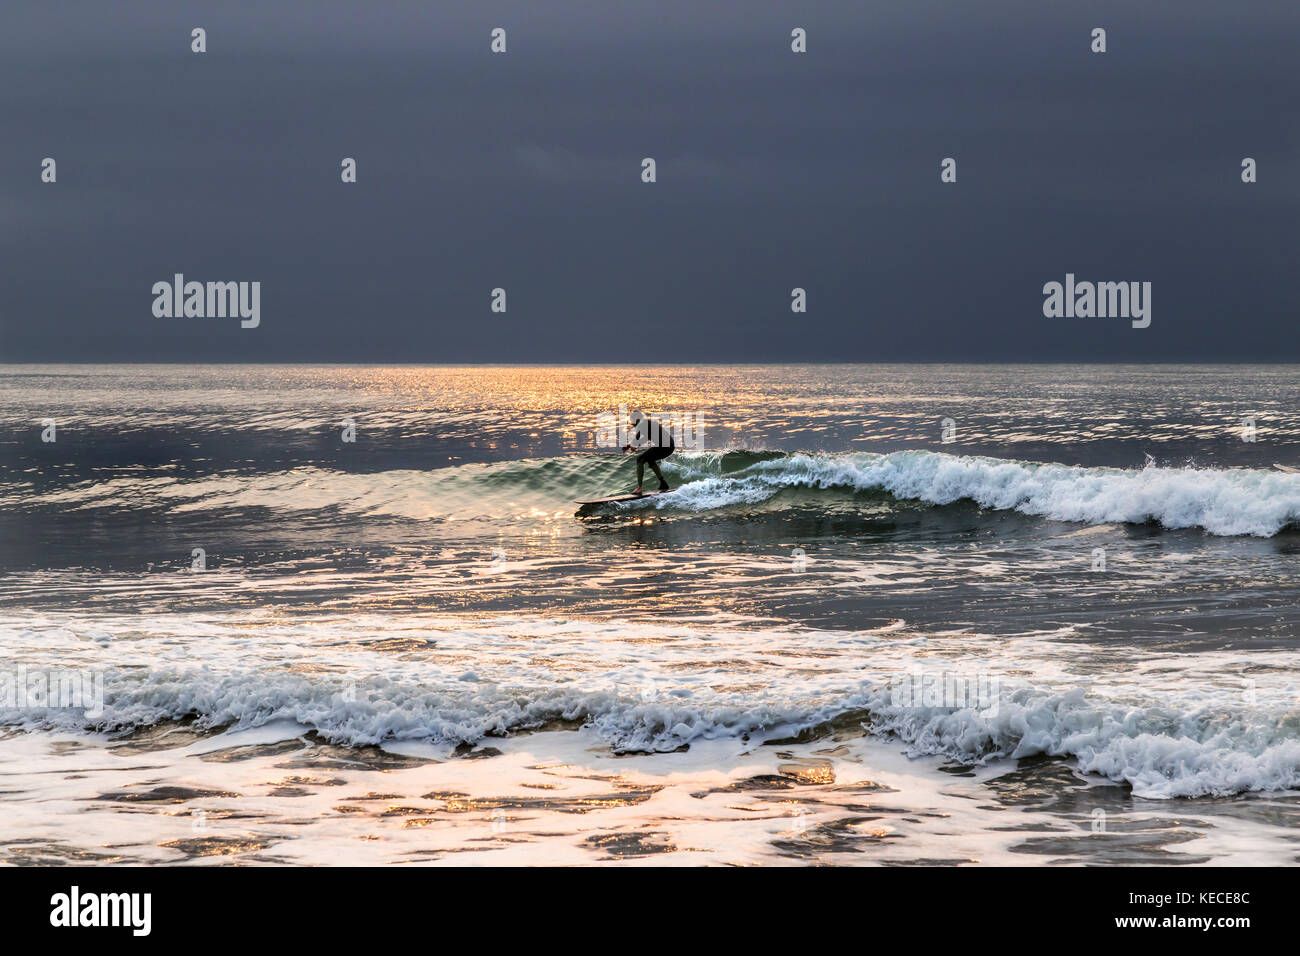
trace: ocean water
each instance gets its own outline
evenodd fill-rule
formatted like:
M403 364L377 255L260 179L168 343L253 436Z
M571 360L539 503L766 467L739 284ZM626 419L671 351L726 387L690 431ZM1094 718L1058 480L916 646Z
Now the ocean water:
M310 367L304 366L0 366L0 861L745 864L756 863L1288 863L1300 858L1300 473L1300 379L1293 366ZM601 415L623 407L698 417L703 443L667 459L671 493L631 504L580 508L574 500L631 489L631 459L596 444ZM61 681L82 697L40 691Z

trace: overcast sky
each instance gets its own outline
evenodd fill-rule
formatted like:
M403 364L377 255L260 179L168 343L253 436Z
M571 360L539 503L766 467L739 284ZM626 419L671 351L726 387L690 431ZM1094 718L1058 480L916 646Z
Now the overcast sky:
M714 361L1300 360L1300 3L1208 0L1046 3L1041 0L834 2L554 0L454 3L432 0L119 1L12 3L0 29L0 361L710 362ZM1082 280L1152 282L1152 326L1137 330L1121 319L1045 319L1042 286L1070 272ZM237 320L154 317L151 286L179 272L196 281L261 281L261 327L241 330ZM790 313L790 290L807 289L808 314ZM507 30L507 54L489 52L491 28ZM358 183L340 182L342 158L357 158ZM207 29L207 53L190 53L192 27ZM790 52L792 28L807 29L808 53ZM958 182L940 183L942 158L957 159ZM658 183L641 183L641 158L657 160ZM1090 52L1092 28L1106 28L1108 53ZM506 288L508 312L489 311L492 288ZM1259 182L1242 184L1240 162L1257 159ZM57 160L57 183L40 182L42 158Z

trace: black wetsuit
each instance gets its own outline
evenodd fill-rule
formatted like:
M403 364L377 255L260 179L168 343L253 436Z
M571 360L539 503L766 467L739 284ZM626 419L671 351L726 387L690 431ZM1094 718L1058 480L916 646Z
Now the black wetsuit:
M651 419L643 418L634 427L632 435L636 443L651 442L650 446L637 454L637 486L642 487L644 467L647 463L660 481L660 491L669 490L669 486L657 463L672 454L675 449L675 442L670 431Z

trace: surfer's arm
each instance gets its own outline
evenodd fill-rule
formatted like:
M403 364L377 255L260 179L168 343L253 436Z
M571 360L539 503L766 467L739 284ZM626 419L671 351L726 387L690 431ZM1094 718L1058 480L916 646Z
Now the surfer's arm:
M645 440L641 434L641 427L639 424L627 432L628 443L623 446L623 451L641 450L645 444Z

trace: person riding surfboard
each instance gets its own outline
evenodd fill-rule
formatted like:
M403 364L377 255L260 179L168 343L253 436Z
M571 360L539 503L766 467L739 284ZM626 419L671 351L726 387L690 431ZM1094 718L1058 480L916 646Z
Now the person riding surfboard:
M622 448L626 452L635 448L641 450L636 458L637 470L637 486L633 494L642 495L644 467L647 463L660 481L659 492L669 491L670 487L659 467L658 462L666 458L675 451L675 443L670 430L646 416L638 409L630 414L631 429L629 433L630 442Z

